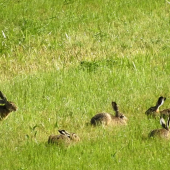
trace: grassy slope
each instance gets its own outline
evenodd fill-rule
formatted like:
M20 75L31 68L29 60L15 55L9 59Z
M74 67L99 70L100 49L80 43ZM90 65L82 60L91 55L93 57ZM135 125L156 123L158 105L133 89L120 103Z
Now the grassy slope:
M39 1L39 3L27 1L22 2L18 1L1 2L4 10L0 10L2 19L0 26L7 38L0 34L2 41L0 63L1 78L0 83L1 88L10 100L14 100L20 109L15 113L11 114L7 120L0 122L1 148L0 154L1 158L0 169L113 169L158 169L168 169L169 155L169 143L165 141L147 140L147 135L151 129L160 128L159 121L147 120L144 114L145 110L156 102L160 94L168 98L162 109L169 107L169 75L170 71L169 44L169 6L163 1L156 2L134 1L129 2L123 1L82 1L69 1ZM85 125L95 113L103 111L112 112L111 103L112 99L116 101L129 120L128 126L119 128L94 128ZM57 133L58 128L64 128L69 131L77 132L82 140L79 144L66 149L46 146L46 142L50 134Z
M8 78L15 75L33 72L40 70L45 71L62 68L63 66L67 67L82 60L89 60L101 58L108 58L112 56L125 57L130 57L139 55L160 55L160 53L164 53L164 55L169 52L169 38L169 5L163 1L156 2L152 1L147 2L143 1L111 1L99 0L94 2L92 1L75 1L69 0L57 2L58 1L36 1L9 1L1 2L3 10L0 11L2 21L0 27L5 34L6 38L0 33L0 37L2 40L1 51L2 55L1 60L4 66L0 68L2 73L2 78ZM9 67L8 71L5 70Z

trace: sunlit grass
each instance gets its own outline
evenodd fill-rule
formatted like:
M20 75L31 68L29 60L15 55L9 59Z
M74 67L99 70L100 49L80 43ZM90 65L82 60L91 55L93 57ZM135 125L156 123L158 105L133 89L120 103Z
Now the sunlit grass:
M48 71L55 69L59 69L73 65L82 60L89 60L105 58L109 58L113 56L124 57L142 56L144 55L163 56L167 53L169 53L169 39L167 38L169 35L169 4L163 0L158 2L152 1L147 2L143 1L107 1L76 1L39 1L37 2L33 1L7 1L1 2L2 9L0 13L2 20L0 27L3 32L0 34L1 42L1 56L0 61L3 65L0 69L1 73L1 80L15 76L19 74L34 73L41 70Z
M154 129L160 128L159 120L148 120L144 114L147 108L155 103L159 95L163 95L168 97L169 92L168 88L168 82L169 76L166 72L167 69L162 70L162 64L158 65L157 69L153 72L154 67L150 65L150 61L147 61L147 57L142 59L137 57L134 63L129 60L123 60L118 58L114 60L101 60L97 62L82 62L75 68L56 71L25 76L18 76L15 81L11 81L1 84L1 90L8 94L8 98L14 101L18 104L19 110L11 114L7 120L1 122L1 144L3 148L1 153L3 162L2 168L5 167L11 168L15 162L21 162L16 165L16 169L21 168L30 169L39 168L50 169L54 167L62 169L74 168L95 169L109 169L113 166L119 169L130 169L135 166L139 169L149 169L152 167L162 166L169 157L163 153L168 150L169 144L170 143L147 138L149 132ZM129 118L128 125L124 127L92 127L86 124L90 121L92 116L99 112L106 112L113 113L111 105L111 101L117 101L120 110ZM77 133L81 137L81 142L76 145L65 148L51 147L47 145L48 136L51 134L58 134L58 129L65 129L69 131ZM11 159L15 157L14 162L9 163L8 159ZM168 102L165 102L165 106L161 107L168 107ZM20 157L14 156L20 153ZM11 152L6 148L10 147ZM145 70L142 69L145 64ZM145 60L142 65L142 60Z
M1 90L6 95L8 99L15 102L19 108L17 112L12 113L6 120L0 122L0 154L1 158L0 169L89 169L168 169L169 155L169 142L155 139L148 139L148 135L151 130L161 127L158 120L148 120L144 113L150 106L154 106L160 94L168 98L161 109L170 107L169 102L170 59L169 54L169 4L165 1L119 1L109 1L105 0L89 1L82 0L76 1L69 0L53 1L27 1L0 1L1 7L0 13L1 17L0 27L1 31L0 36L1 42L0 53L1 75L0 84ZM114 113L111 106L111 101L116 101L120 110L129 119L127 127L92 127L88 125L92 116L100 112ZM52 134L58 134L58 129L64 129L78 134L82 138L80 142L67 148L56 147L47 145L48 136Z

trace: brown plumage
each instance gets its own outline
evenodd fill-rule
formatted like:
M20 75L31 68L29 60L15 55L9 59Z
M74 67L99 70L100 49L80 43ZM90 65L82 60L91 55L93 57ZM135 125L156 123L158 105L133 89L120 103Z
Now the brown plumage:
M160 121L161 126L162 124L162 129L156 129L152 131L149 133L149 137L156 137L161 138L170 139L169 123L170 119L169 116L166 124L165 121L161 116Z
M102 124L105 125L126 125L127 123L127 118L123 115L125 114L120 113L118 109L118 107L116 103L117 102L112 102L112 107L115 112L115 116L109 113L99 113L95 115L95 116L91 118L91 125L95 125L94 126Z
M17 107L14 102L8 101L7 100L7 99L4 94L0 91L0 96L2 100L0 100L0 104L3 104L1 105L0 106L0 120L2 120L8 117L9 115L12 111L16 111L17 109Z
M80 139L78 135L74 133L68 133L67 131L63 130L58 130L60 134L58 135L50 135L48 139L48 144L52 144L63 145L70 145L72 143L80 141Z
M150 107L145 113L148 117L148 118L152 117L155 118L155 117L160 116L159 108L162 104L163 106L163 104L166 99L167 98L160 96L162 97L159 97L157 102L156 105L157 106Z

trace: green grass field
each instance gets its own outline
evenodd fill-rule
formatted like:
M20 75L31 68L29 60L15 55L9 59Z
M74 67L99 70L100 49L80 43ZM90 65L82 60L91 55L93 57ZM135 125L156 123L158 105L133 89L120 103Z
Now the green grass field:
M152 170L169 169L170 142L156 139L147 139L148 134L152 129L161 128L158 120L147 119L144 113L149 107L154 106L159 96L164 95L167 99L161 109L170 108L170 90L169 86L170 76L170 4L166 1L160 0L156 1L120 0L111 1L107 0L59 0L46 0L27 0L23 1L17 0L0 0L0 38L1 42L0 51L0 90L6 95L8 99L15 102L19 111L11 113L8 119L0 122L0 170L49 170L54 169L69 170L109 170L113 169L132 170ZM100 112L114 113L111 106L111 101L116 101L120 110L129 119L127 127L104 127L100 126L95 128L87 125L92 116ZM81 142L67 148L47 145L49 135L58 133L58 129L64 129L70 132L74 132L80 136Z

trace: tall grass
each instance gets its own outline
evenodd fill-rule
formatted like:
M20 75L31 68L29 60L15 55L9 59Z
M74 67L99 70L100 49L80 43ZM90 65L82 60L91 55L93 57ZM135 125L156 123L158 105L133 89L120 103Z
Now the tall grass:
M0 154L1 158L0 169L108 169L168 169L169 155L169 142L161 140L147 138L148 133L152 130L160 127L159 120L148 120L144 113L150 106L154 106L160 95L166 96L167 100L161 108L169 108L169 75L170 71L169 44L169 4L164 1L119 1L109 1L105 0L89 1L82 0L76 1L71 0L51 1L31 1L1 1L1 20L0 27L2 31L0 35L1 40L0 73L1 71L0 87L10 101L14 101L18 107L18 111L11 114L8 119L0 122ZM113 113L110 101L116 101L120 110L129 118L128 125L124 127L92 127L87 125L93 115L99 112L106 112ZM65 148L47 145L48 136L52 134L58 134L57 129L64 129L78 134L82 141L75 145Z
M74 1L70 0L52 1L35 1L2 1L1 6L2 10L0 11L1 17L1 22L0 27L4 34L0 33L1 43L1 61L2 65L1 70L3 79L13 77L19 73L21 74L33 72L33 73L41 70L45 71L67 67L82 60L90 60L102 58L110 58L111 56L126 57L140 56L142 55L163 56L169 53L168 47L169 41L169 4L164 1L119 1L121 0L113 1L100 0L94 1ZM8 67L8 73L6 70Z

